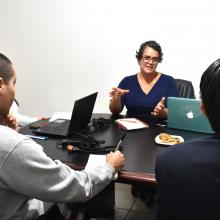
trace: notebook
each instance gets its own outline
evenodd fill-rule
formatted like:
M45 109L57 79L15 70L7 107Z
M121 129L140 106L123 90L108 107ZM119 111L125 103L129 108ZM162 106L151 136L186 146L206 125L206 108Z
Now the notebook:
M147 124L136 118L123 118L119 119L115 120L115 121L119 126L120 127L124 129L125 130L133 130L137 129L148 128L149 126Z
M34 133L39 134L48 135L52 135L66 137L70 136L71 134L80 129L84 127L90 122L94 107L98 92L92 94L82 98L75 101L71 117L71 120L61 119L63 118L57 119L33 131Z
M168 120L167 127L192 131L208 133L213 133L213 131L207 117L202 113L200 109L200 105L201 101L196 99L183 98L175 97L168 97L167 101L168 111Z

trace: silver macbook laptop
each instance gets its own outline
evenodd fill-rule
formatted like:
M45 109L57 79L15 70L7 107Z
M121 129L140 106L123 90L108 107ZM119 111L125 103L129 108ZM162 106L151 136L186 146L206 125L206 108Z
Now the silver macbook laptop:
M71 120L62 119L58 119L52 122L48 123L48 125L44 126L41 127L33 131L33 132L37 134L50 135L60 136L65 137L69 136L75 132L73 131L76 131L84 127L90 122L94 107L98 92L92 94L82 98L75 101L73 108L71 119Z
M201 101L196 99L192 99L175 97L168 97L167 101L168 111L168 120L167 127L192 131L208 133L213 133L213 131L207 117L202 113L200 109L200 105Z

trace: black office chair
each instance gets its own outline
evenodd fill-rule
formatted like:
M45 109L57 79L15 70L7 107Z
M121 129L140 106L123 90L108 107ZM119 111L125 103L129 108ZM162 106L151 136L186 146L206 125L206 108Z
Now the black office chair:
M193 86L191 81L180 79L176 79L176 83L179 97L185 98L189 98L194 99L196 98L195 95Z

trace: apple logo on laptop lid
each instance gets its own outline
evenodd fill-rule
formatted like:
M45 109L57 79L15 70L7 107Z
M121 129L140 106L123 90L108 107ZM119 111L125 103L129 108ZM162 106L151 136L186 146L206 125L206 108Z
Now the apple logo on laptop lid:
M187 113L187 118L192 119L194 118L194 113L191 111Z

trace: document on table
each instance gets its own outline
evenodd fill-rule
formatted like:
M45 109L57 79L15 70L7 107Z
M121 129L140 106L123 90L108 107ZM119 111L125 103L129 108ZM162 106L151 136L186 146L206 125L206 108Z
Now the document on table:
M100 155L90 154L88 161L86 165L85 169L89 169L95 167L99 165L102 165L106 163L106 155ZM116 180L118 177L118 173L119 172L115 173L114 179Z
M126 130L130 130L139 129L148 128L149 126L149 125L136 118L121 118L123 119L118 119L114 121L120 126L118 127L120 127Z
M57 119L63 119L70 120L71 118L71 114L73 113L69 112L55 112L51 117L49 121L51 122L56 120Z

